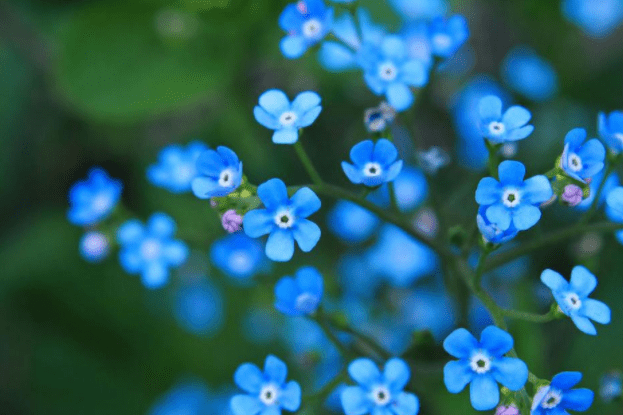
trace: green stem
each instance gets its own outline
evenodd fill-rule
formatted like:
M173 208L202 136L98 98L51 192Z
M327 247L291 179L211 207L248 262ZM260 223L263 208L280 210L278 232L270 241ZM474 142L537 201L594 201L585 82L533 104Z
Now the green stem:
M354 357L352 352L342 343L339 340L331 330L328 324L322 308L318 308L316 314L309 317L313 320L317 322L327 337L333 344L338 350L342 357L348 360L350 357Z
M347 324L342 323L334 319L329 319L330 324L334 326L338 330L350 334L354 336L364 343L377 354L383 359L386 360L393 356L393 355L377 342L374 338L351 327Z
M487 163L490 176L498 180L498 166L500 162L498 152L500 145L493 144L486 140L485 139L485 143L489 153L488 163Z
M296 151L298 156L307 172L311 178L313 182L317 185L322 185L323 181L318 172L315 168L311 160L307 154L301 142L300 139L295 142L294 147Z
M514 319L526 321L536 323L544 323L552 321L556 319L556 315L554 311L551 311L545 314L537 314L515 310L509 309L502 309L502 314L507 317Z

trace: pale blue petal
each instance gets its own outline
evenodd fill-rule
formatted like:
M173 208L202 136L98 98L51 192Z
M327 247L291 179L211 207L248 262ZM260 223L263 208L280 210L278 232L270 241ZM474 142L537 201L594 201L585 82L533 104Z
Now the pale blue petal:
M594 326L588 318L580 316L576 314L573 314L570 316L573 322L579 330L587 334L596 336L597 332Z
M133 274L139 273L143 268L144 264L143 259L138 250L134 249L123 249L119 254L119 258L120 264L124 270L128 273Z
M375 144L372 156L372 161L376 161L384 167L392 163L396 160L398 156L398 152L396 148L393 143L386 139L379 139Z
M388 103L398 111L402 111L405 110L411 106L414 100L412 92L406 84L397 82L394 82L388 86L386 93Z
M321 112L322 111L322 107L320 105L309 110L302 115L297 121L297 125L302 128L307 127L313 123L317 118Z
M287 376L287 368L286 364L274 355L268 355L265 360L264 373L268 380L272 381L278 385L284 384Z
M292 412L296 411L299 409L301 402L301 389L299 384L294 381L289 381L286 385L281 391L280 400L281 406L285 409Z
M562 407L575 411L585 411L592 405L594 398L594 392L588 389L584 388L579 389L571 390L564 392L563 397L561 404Z
M582 128L576 128L571 130L566 134L564 142L566 146L568 144L571 149L575 149L579 147L585 140L587 136L586 130Z
M591 139L586 142L577 153L577 154L582 160L584 164L592 162L603 162L605 158L606 154L605 148L601 142L597 139Z
M551 382L551 386L562 391L569 390L580 382L582 378L582 374L579 372L561 372L553 377Z
M539 208L535 206L526 204L521 204L515 208L513 215L513 223L516 228L521 231L529 229L533 226L540 220L541 216L541 212Z
M267 406L263 408L259 415L282 415L280 407L278 406L272 405L274 406Z
M531 204L540 204L550 199L553 195L553 191L550 183L546 176L542 175L538 175L528 179L524 182L524 186L522 192L522 200Z
M141 241L144 237L145 232L143 224L139 220L133 219L126 222L118 228L116 236L118 243L122 245L131 244L137 243Z
M505 184L519 184L523 182L526 171L524 165L520 162L512 160L508 160L501 162L498 168L500 183Z
M523 127L515 129L507 133L506 137L504 141L517 141L525 138L529 136L534 130L534 126L530 125L528 125Z
M470 400L474 409L482 411L494 409L499 402L499 391L498 386L492 376L486 375L480 375L474 377L470 386Z
M291 278L284 277L277 283L274 290L276 299L275 306L276 309L287 315L300 315L301 313L296 309L295 304L296 297L300 294L299 290L294 280Z
M312 109L320 105L321 100L320 96L316 93L311 91L306 91L297 95L297 96L292 103L291 108L292 111L296 112L299 116Z
M510 226L511 222L511 215L507 208L502 205L501 203L497 203L487 208L485 213L486 217L490 222L494 224L503 231L507 230Z
M450 393L458 393L462 391L467 384L471 382L475 375L466 361L449 361L444 367L444 382L446 387Z
M226 166L222 158L216 151L212 150L208 150L202 153L201 153L196 162L196 166L199 173L203 175L208 176L213 178L217 178L221 172Z
M266 244L266 254L272 261L283 262L288 261L292 258L294 251L294 238L291 231L278 228L275 228L271 233Z
M478 204L483 205L489 205L495 203L499 201L501 197L499 185L498 181L491 177L486 177L481 179L478 185L475 195L475 199Z
M148 221L147 225L149 232L152 236L157 236L163 238L168 238L174 235L176 227L174 220L169 216L165 214L161 213L154 213Z
M343 170L345 174L352 183L357 184L361 184L363 180L363 176L360 170L354 166L348 163L343 161L341 164Z
M479 101L478 109L481 120L488 122L495 120L500 120L502 117L502 102L500 98L496 96L492 95L488 95L483 98Z
M385 91L386 85L376 74L372 74L367 71L364 75L364 79L371 91L377 95L382 95Z
M257 122L267 128L274 130L280 128L280 124L276 116L270 114L260 106L256 106L254 109L254 115Z
M247 395L236 395L231 399L230 404L230 408L234 415L258 415L264 406L259 400L258 398Z
M426 67L421 61L417 60L410 60L403 65L400 69L400 79L405 83L411 86L418 87L422 87L427 83L428 79L428 72Z
M363 386L372 387L376 384L381 382L381 374L373 361L367 358L359 358L350 363L348 367L348 371L352 379Z
M296 282L301 291L309 293L319 298L320 298L323 292L323 279L321 275L316 268L310 266L306 266L298 270L296 274Z
M256 209L258 210L253 210L244 215L243 220L243 226L245 234L252 238L256 238L270 233L275 226L274 218L273 214L264 209Z
M195 196L201 199L208 199L214 196L216 192L220 187L217 181L211 178L202 176L194 178L191 184L192 191Z
M586 267L582 266L575 266L572 270L571 274L570 283L571 289L575 292L581 297L586 297L594 290L597 285L597 279Z
M559 292L567 290L569 284L559 273L554 271L550 269L545 269L542 273L540 278L543 283L554 292Z
M529 122L531 118L531 113L526 109L522 107L518 106L513 106L508 108L504 114L502 120L508 130L512 130L523 126Z
M405 44L403 40L400 36L396 35L387 35L384 39L381 45L381 49L383 54L385 58L398 62L402 61L406 59L406 49Z
M396 398L394 402L391 407L391 411L396 415L416 415L419 410L419 400L414 394L410 393L402 392Z
M290 103L288 98L284 92L280 90L275 89L271 89L263 93L259 98L259 105L263 108L270 114L276 117L280 117L283 112L289 111L290 107Z
M352 17L349 13L345 13L334 20L332 27L332 31L338 39L342 40L346 44L355 50L360 48L360 41L355 24Z
M221 157L224 161L227 167L232 167L237 168L240 163L238 157L234 151L227 147L223 146L219 146L216 150Z
M253 394L259 394L263 384L265 382L263 374L256 365L249 363L244 363L238 367L234 375L234 380L237 386L246 392Z
M608 306L604 303L600 301L592 299L587 299L582 302L582 307L580 313L594 321L601 324L609 324L611 319L611 312Z
M166 267L160 262L156 261L148 264L143 270L141 274L141 281L146 288L152 289L156 289L162 287L168 280L168 271Z
M368 399L367 394L362 388L355 386L348 386L343 389L340 396L342 406L346 415L363 415L370 412L372 405L371 401Z
M276 130L272 137L273 143L278 144L294 144L298 139L298 132L297 128L292 126L293 127L287 127Z
M319 227L315 223L308 220L298 218L296 223L292 229L294 238L297 242L300 248L304 252L309 252L315 247L319 240L321 235L321 231Z
M340 72L350 70L356 68L356 62L354 53L346 47L336 42L330 41L322 43L319 53L319 59L324 68L332 72Z
M410 370L406 363L402 360L397 358L393 358L386 362L384 367L383 374L384 379L391 392L402 391L408 382L410 375Z
M511 335L505 331L495 326L487 326L482 332L480 342L481 346L493 356L501 356L513 348L513 339Z
M443 345L444 349L451 355L455 357L464 359L469 357L474 349L478 347L478 342L470 332L464 328L460 328L455 330L444 340Z
M524 386L528 378L528 368L526 364L518 358L502 357L503 358L498 358L493 361L493 375L496 381L513 391L518 391Z
M285 183L281 179L273 178L259 185L257 192L260 199L266 208L274 211L287 204L289 200Z
M280 44L280 48L282 52L285 57L291 59L295 59L300 57L304 54L307 49L307 43L304 36L286 36L281 40Z
M359 167L363 167L367 162L371 161L373 155L374 147L374 142L371 140L365 140L358 143L351 148L350 152L350 156L351 160L355 165Z
M300 189L293 195L291 199L291 203L294 209L294 213L297 218L305 218L319 210L321 207L321 201L316 194L309 187L305 187Z
M185 243L175 240L167 244L164 250L164 255L169 265L174 266L178 266L185 262L188 257L189 252L188 248Z
M385 182L389 182L394 180L399 175L401 171L403 166L403 160L399 160L394 163L392 163L385 173Z

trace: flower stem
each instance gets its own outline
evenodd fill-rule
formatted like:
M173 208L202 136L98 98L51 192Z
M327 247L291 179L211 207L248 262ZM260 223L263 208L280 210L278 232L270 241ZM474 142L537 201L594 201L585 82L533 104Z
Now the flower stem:
M354 357L353 352L346 347L336 336L331 330L328 324L327 319L322 308L318 308L315 315L309 317L318 323L324 333L331 342L337 349L343 358L347 359L350 357Z
M338 330L350 334L356 337L364 343L384 360L389 358L393 355L382 346L372 337L353 328L347 324L340 322L335 319L329 319L329 323L334 326Z
M507 317L514 319L526 321L536 323L544 323L552 321L556 319L556 313L552 310L545 314L537 314L515 310L509 309L502 309L502 314Z
M300 140L299 140L293 144L298 156L307 172L312 180L316 185L322 185L323 181L318 172L315 168L311 160L307 154Z

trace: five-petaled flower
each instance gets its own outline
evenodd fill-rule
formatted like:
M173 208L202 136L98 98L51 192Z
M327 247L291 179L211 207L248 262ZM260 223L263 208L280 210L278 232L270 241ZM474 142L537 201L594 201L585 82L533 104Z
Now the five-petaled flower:
M228 148L220 145L216 150L208 150L203 152L198 158L196 164L198 174L192 181L192 190L196 197L203 199L226 196L240 186L242 179L242 164L235 152Z
M323 292L323 281L322 277L316 268L307 266L302 268L297 271L294 279L290 277L284 277L275 285L275 298L276 296L275 308L285 314L291 316L297 316L314 313L319 305Z
M90 170L86 180L76 182L70 189L68 198L70 207L67 213L67 217L70 222L76 225L83 226L89 226L94 225L109 216L121 196L122 186L121 182L110 178L106 172L102 168L95 167Z
M288 33L282 40L280 46L282 52L285 57L292 59L298 58L304 54L308 48L318 43L328 34L331 29L333 18L333 9L326 7L322 0L300 0L295 3L286 6L279 18L279 26Z
M273 355L266 357L263 374L255 364L245 363L239 366L234 375L234 382L247 393L233 396L230 402L230 406L234 415L276 415L281 413L281 409L293 412L299 409L301 401L301 390L299 384L293 380L286 383L287 367L285 363Z
M533 132L534 128L532 125L527 125L531 118L531 113L526 109L520 106L511 106L502 114L503 104L499 97L492 95L488 95L481 99L478 106L479 116L479 123L482 135L492 143L501 143L518 141L527 137Z
M469 31L467 21L462 15L454 15L448 18L441 16L434 18L429 27L429 37L433 54L442 58L448 58L455 54L458 49L464 44L469 37Z
M351 182L355 184L363 184L369 187L375 187L387 182L393 181L401 171L403 164L403 160L397 160L398 156L398 152L393 143L386 139L380 139L375 143L371 140L365 140L353 146L350 152L350 158L354 164L342 162L342 169Z
M611 317L611 313L609 307L601 301L588 298L595 288L597 284L597 279L588 269L582 266L576 266L572 269L570 282L568 282L558 273L550 269L544 270L541 275L541 280L545 285L551 289L555 299L558 304L561 311L572 319L573 323L583 332L592 335L597 335L595 327L590 320L603 324L609 324Z
M512 391L521 390L528 378L528 369L525 363L519 359L502 356L513 348L513 339L508 333L494 326L488 326L483 331L479 342L465 328L460 328L452 332L444 341L443 345L445 350L451 355L460 359L448 362L444 368L444 381L449 393L459 393L470 383L470 398L472 406L478 410L491 410L499 403L499 391L496 381Z
M266 209L258 209L250 211L244 216L243 223L244 230L247 235L254 238L269 234L265 250L266 254L271 260L285 262L293 257L295 239L302 251L309 252L316 246L321 234L321 230L317 225L305 218L320 209L321 201L311 189L306 187L301 188L289 199L285 183L279 179L272 179L258 186L257 192Z
M181 193L190 191L192 181L197 175L197 160L201 154L209 149L205 144L199 141L190 142L185 148L179 145L170 145L161 150L158 156L158 162L148 167L146 174L149 181L156 186L164 188L173 193Z
M561 158L561 167L568 175L577 180L584 182L598 173L603 169L606 152L602 143L597 139L592 139L584 143L587 136L586 130L579 128L575 128L568 132L565 138L563 154Z
M549 386L541 386L534 396L531 411L531 415L560 415L569 414L565 410L582 411L586 411L592 404L594 397L594 393L590 390L585 388L575 389L570 389L580 382L582 375L580 372L563 372L554 376Z
M345 387L340 396L345 415L381 414L386 415L414 415L418 413L419 407L419 400L414 394L403 391L410 377L410 369L402 359L394 358L387 361L381 373L372 360L365 358L359 358L350 363L348 371L352 379L360 385Z

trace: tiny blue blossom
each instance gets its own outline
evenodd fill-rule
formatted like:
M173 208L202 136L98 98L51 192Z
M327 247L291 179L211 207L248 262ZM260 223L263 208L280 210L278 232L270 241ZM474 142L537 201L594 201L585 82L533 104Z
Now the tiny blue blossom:
M623 111L614 111L609 114L601 112L598 116L598 128L600 137L606 142L606 144L611 151L618 154L623 151Z
M538 102L546 101L554 97L558 90L558 78L555 70L551 63L543 59L532 49L524 46L520 46L511 50L505 58L501 67L502 77L505 83L514 91L531 100Z
M350 152L350 158L354 164L342 162L342 169L351 182L355 184L363 184L369 187L375 187L387 182L393 181L398 175L402 169L403 161L398 159L398 152L393 143L386 139L380 139L375 143L371 140L365 140L353 146Z
M363 242L370 238L379 225L380 221L377 216L371 213L367 210L352 202L340 199L328 214L328 227L331 232L339 238L347 243L354 244Z
M585 142L587 135L586 130L579 128L575 128L568 132L565 138L565 144L561 160L561 166L568 175L580 181L584 182L598 173L603 169L606 152L602 143L597 139L592 139Z
M481 99L478 106L480 118L479 122L482 135L487 139L493 143L501 143L518 141L525 138L533 132L534 128L532 125L527 125L531 118L531 113L523 107L517 106L512 106L502 113L502 101L498 96L490 95Z
M399 14L407 21L426 20L445 15L447 11L448 7L446 0L390 0L390 3Z
M276 296L275 308L288 316L297 316L314 313L319 305L323 292L323 280L318 270L312 267L303 267L296 272L294 279L290 277L285 277L279 280L275 287L275 298Z
M582 378L581 372L563 372L554 376L550 384L539 388L533 399L531 410L531 415L558 415L567 414L566 410L581 411L585 411L593 404L594 394L591 390L585 388L575 389L570 389L578 384Z
M576 25L589 36L595 38L604 38L611 34L623 20L623 3L619 0L563 0L561 5L564 16L568 20Z
M294 144L298 139L299 133L299 129L310 126L316 119L319 115L322 109L320 105L321 99L317 93L309 91L300 93L291 104L284 92L276 89L272 89L263 93L259 99L259 105L254 108L254 115L257 121L265 127L276 131L271 138L274 144Z
M110 250L110 243L107 237L103 233L95 231L91 231L84 234L80 241L79 248L80 254L86 261L94 263L102 262L108 255Z
M418 163L427 174L434 175L436 174L438 170L450 164L451 162L451 158L449 154L445 150L440 147L436 146L431 146L428 150L424 150L417 152Z
M110 178L106 172L102 168L95 167L90 170L86 180L77 182L70 188L68 196L70 207L67 213L67 218L72 224L82 226L91 226L101 221L109 216L121 196L122 186L121 182Z
M213 264L226 275L239 282L244 282L250 280L253 276L262 271L265 267L266 258L261 245L259 241L251 238L241 232L237 232L225 236L215 241L210 248L210 257Z
M286 383L287 367L285 363L273 355L266 357L263 374L255 364L245 363L239 366L234 375L235 383L247 393L233 396L230 402L230 406L234 415L276 415L281 413L281 409L293 412L299 409L301 401L301 390L299 384L293 380Z
M448 18L439 16L432 21L429 30L429 35L432 47L433 56L434 55L444 59L449 58L456 53L461 46L466 42L469 37L469 31L467 21L462 15L454 15Z
M528 378L528 369L525 363L519 359L503 356L513 348L513 339L510 334L494 326L488 326L483 330L479 341L463 327L452 332L444 341L443 345L445 350L451 355L460 359L448 362L444 368L444 381L449 393L459 393L470 383L470 400L473 407L477 410L492 410L499 402L499 395L498 382L512 391L518 391L523 387Z
M419 410L419 400L414 394L403 391L410 377L410 369L402 359L394 358L387 361L381 373L373 361L366 358L360 358L351 362L348 367L349 374L354 381L358 383L358 386L349 386L343 389L340 396L345 415L383 414L388 415L416 415Z
M314 248L320 238L321 232L317 225L305 218L320 209L321 201L313 191L306 187L300 189L289 199L284 182L278 179L272 179L258 186L257 192L266 209L254 209L245 215L243 221L244 230L247 235L254 238L269 234L265 251L270 260L284 262L290 260L294 252L294 241L296 241L303 252L309 252Z
M518 230L511 224L506 230L502 230L496 225L487 219L486 213L487 207L482 205L479 209L477 216L477 225L484 239L488 242L495 244L503 244L513 239L518 234Z
M571 279L569 283L558 273L550 269L545 269L541 275L541 280L547 287L551 289L555 299L561 311L572 319L573 323L584 333L596 336L597 332L590 320L603 324L609 324L611 317L611 313L609 307L601 301L588 298L595 288L597 284L597 279L589 270L582 266L575 266L571 273Z
M209 413L214 409L211 400L211 394L203 383L192 380L183 382L175 386L156 402L148 412L149 415L174 415L182 413L186 415L201 415Z
M202 152L209 150L206 145L199 141L195 141L188 144L185 148L179 145L171 145L162 149L158 156L158 163L148 167L146 174L149 181L156 186L164 188L173 193L182 193L191 191L191 184L193 180L197 175L197 160Z
M169 276L169 268L179 266L185 262L189 253L187 246L181 241L173 239L176 226L172 218L163 213L154 213L148 221L146 226L137 220L130 220L121 225L117 231L117 241L121 247L119 258L121 266L130 274L140 274L142 283L148 288L154 289L162 287L167 281Z
M224 322L224 307L222 298L222 294L218 288L209 282L195 277L185 283L176 289L174 300L174 315L179 324L185 329L194 334L209 337L213 336L221 329Z
M220 145L216 150L208 150L201 153L197 160L196 165L198 173L191 183L192 190L196 197L203 199L226 196L240 186L242 179L242 164L235 152L228 148Z
M620 371L613 371L602 376L600 380L600 386L599 393L602 400L606 402L610 402L621 397L623 393L623 378Z
M520 231L529 229L537 223L541 217L540 204L550 199L554 195L548 178L540 174L524 181L525 167L521 162L508 160L501 163L498 168L500 182L491 177L481 178L476 191L476 202L481 206L486 206L485 215L486 220L496 226L499 231L506 231L512 226Z
M287 5L279 17L279 26L288 33L282 40L280 44L281 51L286 58L293 59L299 58L306 52L308 48L318 43L328 34L331 29L333 18L333 9L326 7L322 0L300 0L295 3Z

